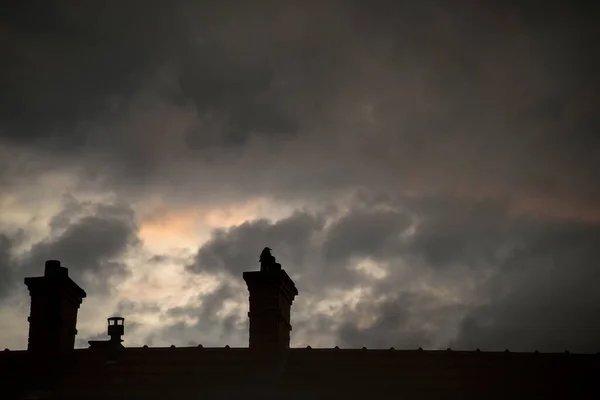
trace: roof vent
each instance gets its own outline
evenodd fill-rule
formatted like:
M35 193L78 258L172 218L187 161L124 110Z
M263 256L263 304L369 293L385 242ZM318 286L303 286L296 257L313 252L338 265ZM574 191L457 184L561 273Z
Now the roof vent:
M478 354L480 351L480 349L478 348L475 350Z
M394 347L390 347L389 349L390 351L394 351L396 349Z
M363 350L367 350L367 347L363 346L362 349Z
M335 346L334 349L335 351L336 349L336 351L340 349L339 346Z
M173 349L177 347L175 345L171 345L171 346L169 347Z
M143 347L144 349L148 349L148 345L144 345Z
M4 352L10 352L10 349L6 348L5 347Z
M419 346L418 351L423 351L423 349L424 348L420 347Z
M453 350L451 348L447 348L446 352L447 351L449 352Z
M313 348L309 345L310 346L306 346L306 349L311 349Z
M228 345L225 346L226 349L230 349L230 346Z
M201 349L203 349L203 345L202 344L198 344L198 346L197 347Z
M539 352L540 351L536 350L535 349L534 354L538 355L536 354L539 354Z
M123 348L122 341L123 343L122 337L124 334L124 318L120 317L111 317L107 319L108 323L107 332L111 339L107 340L94 340L88 341L90 348L95 349L116 349Z
M120 343L123 341L121 337L124 335L124 317L111 317L107 319L108 323L108 333L111 341Z
M504 349L506 350L503 352L508 353L510 352L509 349Z

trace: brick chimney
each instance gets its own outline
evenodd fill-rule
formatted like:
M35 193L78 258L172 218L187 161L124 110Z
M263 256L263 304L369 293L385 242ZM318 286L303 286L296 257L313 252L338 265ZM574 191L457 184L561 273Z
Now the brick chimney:
M249 347L256 349L285 349L290 347L290 332L292 328L290 321L290 312L293 301L298 292L294 282L282 268L273 270L267 270L244 272L243 277L247 284L249 292L249 317L250 321L249 338Z
M45 262L45 276L25 278L24 282L28 287L31 298L31 310L28 318L29 328L28 351L36 353L53 354L67 352L73 349L77 331L76 326L78 309L86 295L85 291L76 284L68 275L68 269L61 266L59 261L51 260Z

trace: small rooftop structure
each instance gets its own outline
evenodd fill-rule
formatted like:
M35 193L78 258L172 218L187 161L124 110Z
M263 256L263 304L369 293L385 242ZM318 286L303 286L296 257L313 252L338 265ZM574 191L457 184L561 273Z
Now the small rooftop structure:
M90 348L96 349L115 348L113 349L123 348L122 341L123 343L122 337L124 334L124 317L111 317L107 319L108 325L107 332L110 339L102 341L103 340L94 340L88 341Z

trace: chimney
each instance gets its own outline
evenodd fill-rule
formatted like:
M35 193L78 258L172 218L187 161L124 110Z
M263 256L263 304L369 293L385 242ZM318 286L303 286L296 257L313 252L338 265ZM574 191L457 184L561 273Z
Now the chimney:
M28 318L29 326L28 350L35 353L52 354L67 352L73 350L77 331L76 326L78 309L86 295L85 291L76 284L68 275L68 269L60 265L60 261L50 260L45 263L45 276L25 278L24 282L28 287L31 298L31 310Z
M269 253L271 261L268 265L263 264L260 271L243 272L243 276L249 291L249 311L248 315L250 320L249 339L249 347L256 349L288 349L290 344L290 332L292 328L290 321L290 312L293 301L298 292L294 282Z

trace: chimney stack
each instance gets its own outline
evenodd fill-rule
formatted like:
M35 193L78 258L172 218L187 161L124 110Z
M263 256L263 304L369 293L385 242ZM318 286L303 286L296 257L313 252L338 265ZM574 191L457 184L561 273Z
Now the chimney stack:
M293 281L269 253L270 260L262 263L260 271L243 272L243 278L247 284L249 292L249 317L250 321L249 338L249 347L255 349L287 349L290 345L290 332L292 328L290 321L291 306L298 291Z
M24 281L29 290L31 298L31 310L28 318L29 326L28 351L39 354L54 354L67 352L73 350L77 331L76 326L78 309L86 295L85 291L76 284L68 275L68 269L61 266L60 261L50 260L45 262L45 272L43 277L27 277Z

